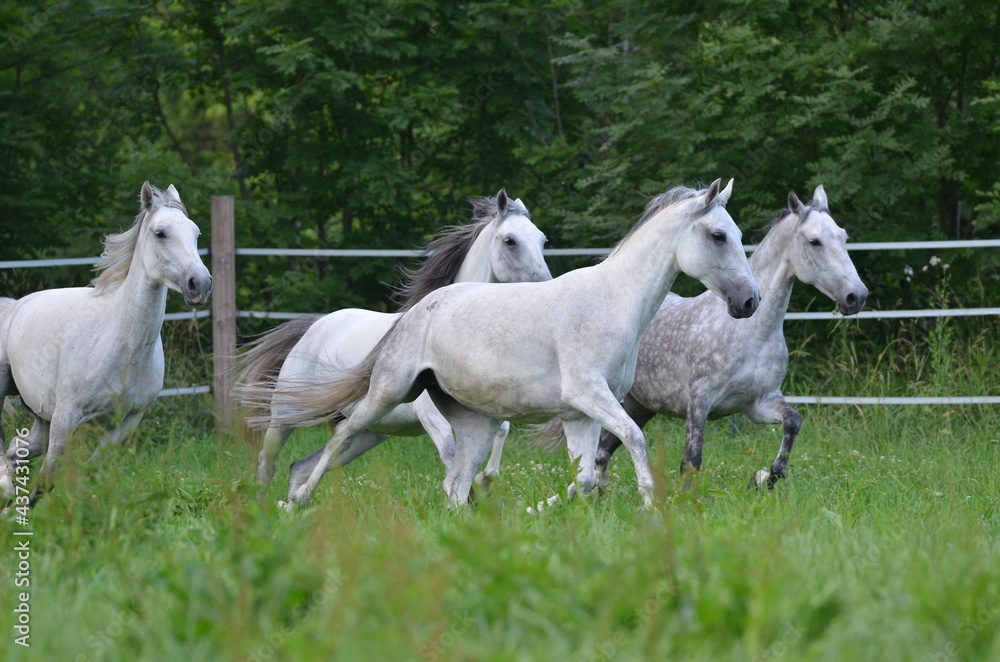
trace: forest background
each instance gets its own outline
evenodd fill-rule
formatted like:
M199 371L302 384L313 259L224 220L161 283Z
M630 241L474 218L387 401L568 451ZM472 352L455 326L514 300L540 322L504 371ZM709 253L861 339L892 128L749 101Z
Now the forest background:
M0 260L97 255L101 236L130 224L141 182L177 185L207 244L209 197L235 195L239 247L413 248L442 226L468 221L467 197L506 191L524 200L553 247L609 247L628 230L650 197L675 185L737 179L729 209L751 244L760 239L791 188L807 200L817 183L826 186L834 216L856 242L1000 237L1000 75L1000 12L995 3L806 1L802 2L586 2L559 0L523 2L190 0L154 2L0 2ZM239 258L239 308L325 312L350 305L387 310L398 259ZM852 255L871 291L869 309L920 308L937 305L996 305L998 253L981 249L948 251L941 267L922 252L857 252ZM86 283L87 267L0 271L2 294L15 297L43 287ZM832 304L811 288L798 287L792 309L832 310ZM858 331L876 350L899 331L883 325ZM553 258L554 273L587 263L589 258ZM243 321L243 333L267 328L259 321Z

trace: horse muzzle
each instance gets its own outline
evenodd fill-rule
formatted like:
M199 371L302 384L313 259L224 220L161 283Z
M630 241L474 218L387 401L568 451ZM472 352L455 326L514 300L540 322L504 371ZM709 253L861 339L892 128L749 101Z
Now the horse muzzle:
M734 318L747 318L753 315L759 305L761 297L758 289L754 288L749 296L728 296L727 301L729 314Z
M838 307L841 314L845 316L854 315L861 311L865 304L868 294L868 289L863 286L858 290L853 292L849 292L845 297L838 302Z
M181 292L186 304L194 306L204 304L208 299L212 291L213 280L207 269L202 273L190 276L183 285Z

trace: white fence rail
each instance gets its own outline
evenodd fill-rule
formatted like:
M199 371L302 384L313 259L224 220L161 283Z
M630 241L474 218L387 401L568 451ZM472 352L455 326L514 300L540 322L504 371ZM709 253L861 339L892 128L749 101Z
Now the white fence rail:
M391 258L413 258L421 253L415 249L386 250L378 249L323 249L241 248L213 245L212 251L225 252L232 256L265 257ZM788 402L796 404L863 405L945 405L1000 404L1000 397L986 396L922 397L852 397L830 396L786 396ZM1000 248L1000 240L958 240L952 241L891 242L857 243L847 245L850 251L981 249ZM847 320L933 318L1000 315L1000 307L979 308L898 310L865 310ZM0 269L39 268L95 264L97 257L0 261ZM235 310L232 314L233 318L244 318L286 320L313 314L306 312ZM610 248L567 248L563 249L544 249L545 256L603 256L610 252ZM832 321L845 318L834 312L793 312L788 313L785 319L790 321L807 320ZM161 390L161 396L185 395L211 393L213 389L208 384ZM211 310L194 310L189 312L167 314L164 319L168 321L206 318L214 316ZM203 256L211 254L208 248L198 251ZM744 248L751 253L757 246L749 245ZM221 323L217 323L213 333L218 333Z

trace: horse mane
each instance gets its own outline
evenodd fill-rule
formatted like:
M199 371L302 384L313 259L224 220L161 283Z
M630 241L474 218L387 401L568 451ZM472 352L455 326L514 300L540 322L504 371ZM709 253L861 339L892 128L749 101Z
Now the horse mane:
M123 232L106 235L103 241L104 248L99 261L95 265L94 270L101 273L92 280L91 285L95 288L94 295L99 295L112 286L122 283L128 274L143 222L161 208L177 208L187 216L187 211L182 202L150 185L153 195L150 210L141 209L134 219L132 226Z
M775 213L767 227L771 229L783 221L788 217L793 215L793 213L788 207Z
M497 198L492 196L483 196L469 199L472 206L472 220L469 224L448 226L439 230L421 252L419 256L423 261L417 269L401 268L406 281L396 288L393 297L399 307L398 312L405 312L431 292L452 283L469 251L485 227L498 216ZM531 218L523 204L514 200L509 200L504 218L516 214Z
M616 245L609 255L614 254L620 246L630 239L633 234L648 221L666 208L679 203L705 194L708 188L696 189L683 186L676 186L661 194L650 199L644 211L638 220L621 240ZM694 216L700 216L706 213L721 203L717 195L709 204L695 211Z

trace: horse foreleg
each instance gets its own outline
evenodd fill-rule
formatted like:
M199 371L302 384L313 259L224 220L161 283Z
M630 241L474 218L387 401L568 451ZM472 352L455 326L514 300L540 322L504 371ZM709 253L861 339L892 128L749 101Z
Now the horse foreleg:
M44 454L48 437L49 423L34 414L34 422L26 437L15 436L6 454L0 454L0 489L9 496L14 496L15 492L13 478L17 472L15 465L15 461L20 464L40 455Z
M91 456L87 461L88 465L105 459L110 447L119 445L136 429L146 409L142 409L130 413L124 417L120 424L116 427L106 431Z
M680 467L680 474L688 474L685 478L685 487L691 487L691 472L697 472L701 470L705 429L709 411L708 402L692 397L689 402L686 417L686 426L685 449L683 458Z
M44 494L51 490L54 485L54 475L58 468L59 460L65 449L66 443L78 425L80 420L78 412L64 411L57 409L49 423L48 443L45 458L39 470L35 487L30 496L29 504L33 507Z
M781 445L777 456L772 464L770 471L762 470L753 475L748 484L748 489L765 486L770 489L781 479L785 477L789 458L796 437L800 430L802 421L801 415L793 408L779 395L769 401L757 411L752 412L751 419L757 423L781 423L783 427L783 435Z
M640 428L626 412L605 384L604 387L575 391L564 388L563 398L565 402L596 422L620 439L630 453L635 468L638 487L644 507L650 507L653 502L655 485L649 465L645 439ZM596 457L598 439L595 434L590 458L592 463Z
M573 500L578 492L586 494L593 490L596 484L595 471L595 459L597 451L597 444L600 433L600 424L589 418L563 421L563 426L567 441L567 446L571 459L578 462L579 469L574 482L567 488L567 496L569 500Z
M508 421L502 422L493 439L492 448L488 462L485 470L475 476L475 484L489 492L492 483L499 475L503 449L507 437L509 433L510 425Z
M609 464L613 454L622 444L621 440L609 431L605 430L601 433L595 464L597 487L602 490L608 483ZM623 408L641 430L656 414L642 405L630 395L626 395L622 403Z
M450 424L455 436L455 456L442 485L448 499L453 506L460 506L468 503L475 474L477 470L486 458L501 422L467 408L439 390L430 391L434 404Z

